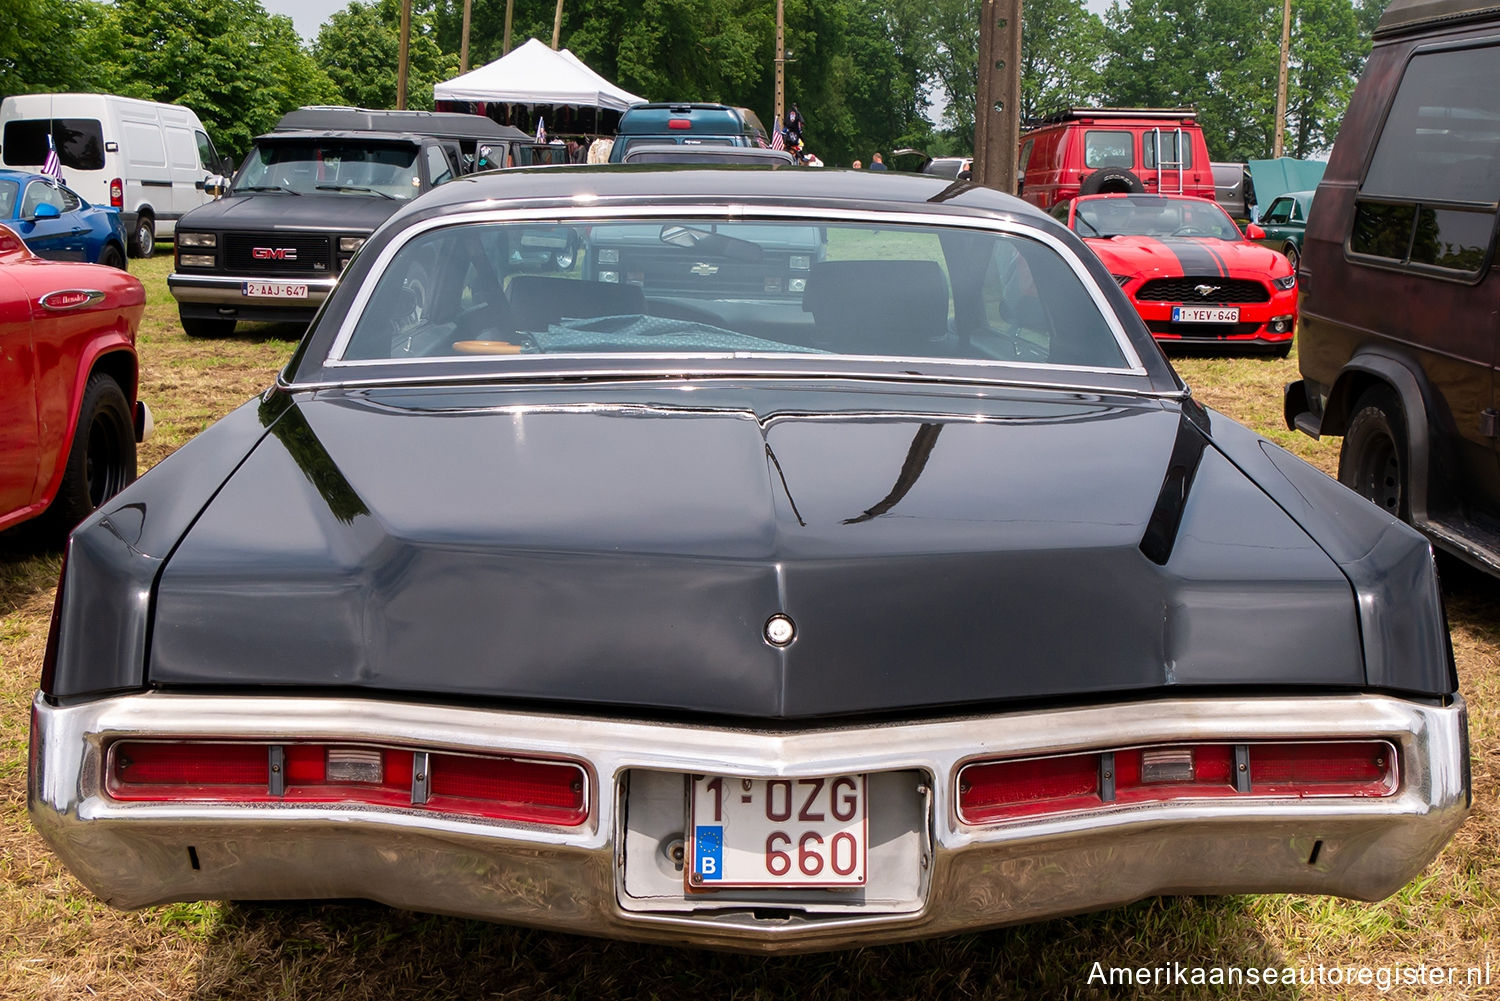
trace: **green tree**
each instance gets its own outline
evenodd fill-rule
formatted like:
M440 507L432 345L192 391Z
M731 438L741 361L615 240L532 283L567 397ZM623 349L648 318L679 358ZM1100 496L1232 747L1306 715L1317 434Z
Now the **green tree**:
M1195 107L1212 157L1222 161L1269 155L1276 93L1281 4L1275 0L1135 0L1125 9L1116 1L1104 17L1109 30L1109 56L1101 77L1102 96L1108 105L1151 107Z
M85 0L0 0L0 18L4 41L0 43L0 95L86 89L91 79L91 60L78 43L80 35L88 23L102 16L99 5Z
M336 12L321 29L313 46L313 57L331 81L339 103L372 108L392 108L396 106L399 47L400 0L375 0L369 4L353 0L346 9ZM413 4L410 33L406 103L407 108L429 110L434 106L433 86L458 74L459 62L456 48L447 52L440 41L433 4L419 0Z
M1021 117L1028 120L1060 107L1090 103L1099 93L1101 67L1106 53L1104 21L1087 9L1084 0L1023 0L1022 11ZM945 106L944 121L955 134L960 151L973 150L975 103L978 80L979 8L978 0L937 0L919 5L926 15L921 29L931 41L925 67L927 84Z
M171 0L116 0L84 33L83 44L95 67L91 88L156 101L185 104L199 114L222 151L237 155L248 149L253 136L270 128L284 112L303 104L325 102L334 95L327 76L304 49L289 17L268 15L257 0L197 0L189 5Z
M807 146L831 163L908 143L925 141L929 127L922 114L922 53L928 42L916 14L918 0L786 0L787 102L798 104L808 122ZM753 108L770 126L774 99L775 2L764 0L570 0L565 9L560 42L604 77L650 100L716 101ZM474 0L470 44L470 65L480 65L501 55L505 0ZM515 0L513 46L535 37L551 43L554 0ZM433 11L437 39L445 53L459 51L462 0L435 0Z

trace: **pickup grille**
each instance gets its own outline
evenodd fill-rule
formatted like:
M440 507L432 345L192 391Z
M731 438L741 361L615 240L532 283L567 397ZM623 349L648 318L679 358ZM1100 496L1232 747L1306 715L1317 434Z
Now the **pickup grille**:
M253 233L230 233L225 235L225 268L238 273L259 274L270 276L320 276L336 274L331 262L330 237L319 234ZM257 256L257 249L267 253Z
M1217 276L1189 277L1153 279L1142 285L1134 297L1139 301L1167 302L1197 304L1256 303L1268 302L1271 295L1264 284L1255 280L1227 278ZM1198 285L1214 286L1216 290L1205 296L1195 290Z

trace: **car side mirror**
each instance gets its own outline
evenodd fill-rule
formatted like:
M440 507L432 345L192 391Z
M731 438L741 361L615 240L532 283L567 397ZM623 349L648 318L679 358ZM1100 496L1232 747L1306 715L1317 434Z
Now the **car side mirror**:
M220 164L219 173L229 178L234 172L234 167L232 159L228 156L224 156Z
M1267 235L1263 228L1253 222L1246 225L1245 234L1247 239L1255 241L1267 239Z
M61 213L57 207L49 203L42 203L37 206L31 218L38 220L47 219L55 219L59 218Z

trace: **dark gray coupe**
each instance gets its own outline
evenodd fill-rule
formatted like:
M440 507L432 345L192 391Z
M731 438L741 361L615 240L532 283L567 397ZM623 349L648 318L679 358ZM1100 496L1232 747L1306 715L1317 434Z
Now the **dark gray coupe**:
M1298 891L1377 899L1404 885L1442 849L1470 805L1465 724L1431 552L1421 536L1283 450L1193 401L1106 270L1071 232L1019 201L969 182L886 172L668 169L509 172L456 179L399 210L360 250L275 386L187 444L87 520L71 538L33 722L29 804L35 825L83 883L118 907L207 898L369 897L392 905L623 938L761 951L807 951L922 937L1113 906L1154 894Z

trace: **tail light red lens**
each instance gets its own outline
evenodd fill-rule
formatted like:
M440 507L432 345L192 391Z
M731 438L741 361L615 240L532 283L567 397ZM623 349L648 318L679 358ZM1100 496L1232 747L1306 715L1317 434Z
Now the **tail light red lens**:
M689 119L668 119L668 125L669 129L676 130L691 130L692 124Z
M366 745L307 743L285 745L213 741L122 741L113 745L108 756L106 790L116 800L150 802L341 803L410 808L425 811L573 827L588 819L587 770L575 762L532 761L500 756L462 755Z
M110 206L117 208L123 208L124 204L123 189L123 183L121 178L115 178L110 181L109 190Z
M1085 754L1062 757L1033 759L970 766L961 772L959 788L960 813L970 823L1000 818L1083 809L1100 804L1100 763L1098 754Z
M430 793L427 805L433 809L571 826L582 823L586 816L585 784L582 770L573 765L546 762L436 754L429 759L431 770Z
M1323 795L1369 795L1361 790L1383 787L1393 772L1393 748L1382 741L1332 744L1273 744L1251 746L1250 765L1254 788L1273 794L1284 790L1292 794L1302 794L1302 790L1316 790Z
M1194 798L1273 797L1380 797L1394 794L1398 786L1395 748L1385 740L1181 745L1129 748L1025 759L970 763L959 771L957 801L960 820L976 824L1078 811Z

